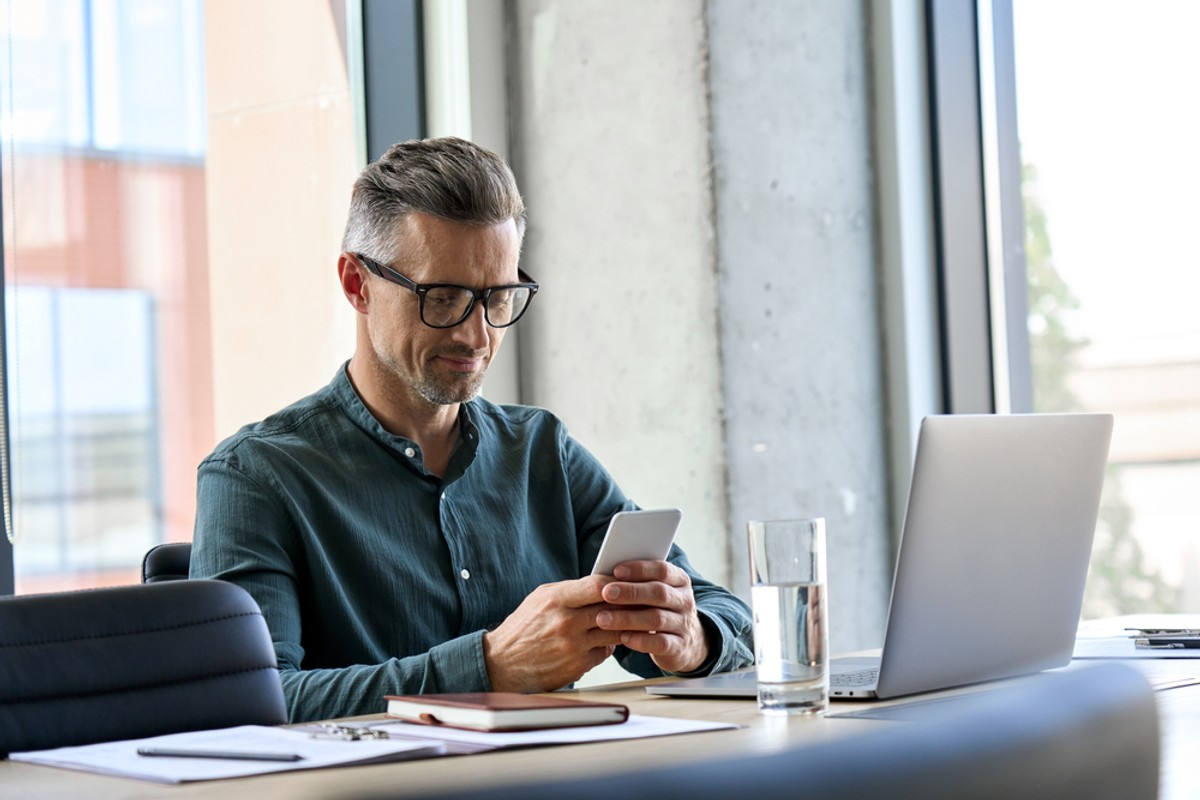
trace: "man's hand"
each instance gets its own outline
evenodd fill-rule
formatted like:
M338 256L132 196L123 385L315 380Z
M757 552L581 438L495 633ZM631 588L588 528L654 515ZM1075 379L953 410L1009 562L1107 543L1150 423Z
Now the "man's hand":
M484 635L484 655L493 690L523 692L555 690L576 680L610 656L621 641L621 630L601 630L597 623L597 611L603 607L602 588L613 579L605 576L591 576L581 579L541 585L527 596L500 626Z
M699 668L708 658L708 643L696 609L690 578L684 570L666 561L632 561L619 565L614 571L614 579L602 587L601 597L610 606L595 613L595 625L606 631L614 631L620 634L620 643L633 650L647 653L660 668L672 672L689 672Z

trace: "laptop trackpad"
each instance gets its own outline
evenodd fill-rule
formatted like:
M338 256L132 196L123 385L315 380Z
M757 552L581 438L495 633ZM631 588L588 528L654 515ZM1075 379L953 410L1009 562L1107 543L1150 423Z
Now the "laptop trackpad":
M830 668L831 674L850 673L873 669L878 669L880 662L880 656L847 656L832 659L830 663Z

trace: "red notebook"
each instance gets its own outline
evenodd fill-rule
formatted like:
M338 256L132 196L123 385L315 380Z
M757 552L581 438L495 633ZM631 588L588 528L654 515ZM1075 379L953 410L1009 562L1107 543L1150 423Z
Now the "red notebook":
M395 696L385 696L388 703L387 716L411 722L481 731L517 731L561 727L600 725L622 723L628 718L628 708L620 704L584 701L570 698L502 692L483 692L479 693L453 693Z

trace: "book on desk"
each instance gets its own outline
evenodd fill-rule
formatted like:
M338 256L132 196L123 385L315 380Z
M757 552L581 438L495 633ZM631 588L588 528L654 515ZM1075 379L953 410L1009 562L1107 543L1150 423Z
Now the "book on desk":
M386 695L388 717L421 724L489 732L498 731L523 731L562 727L589 726L624 723L629 717L628 707L620 704L586 701L562 697L551 697L504 692Z

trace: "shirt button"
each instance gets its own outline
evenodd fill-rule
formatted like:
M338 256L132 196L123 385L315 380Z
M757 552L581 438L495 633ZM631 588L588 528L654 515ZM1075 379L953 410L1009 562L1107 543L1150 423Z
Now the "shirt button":
M464 568L460 572L461 577L465 580L470 580L470 571Z
M416 455L415 448L409 447L405 449L404 453L407 457L412 458Z

